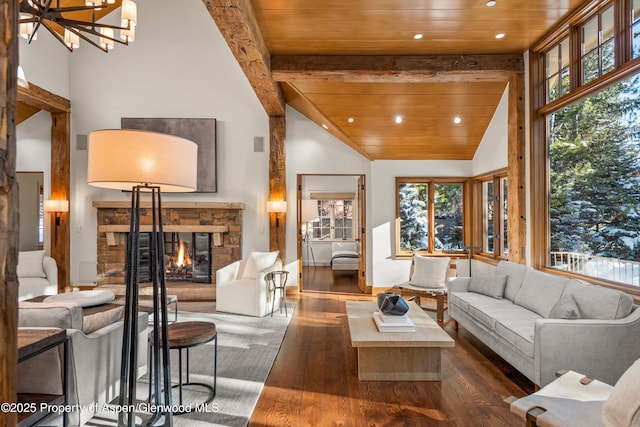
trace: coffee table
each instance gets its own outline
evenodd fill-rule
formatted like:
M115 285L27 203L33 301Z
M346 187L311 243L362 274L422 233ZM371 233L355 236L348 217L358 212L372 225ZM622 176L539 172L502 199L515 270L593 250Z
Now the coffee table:
M378 309L375 301L346 301L346 308L352 347L357 348L358 356L358 380L387 381L438 381L442 380L441 361L442 349L446 347L455 347L455 342L447 333L416 304L410 302L408 315L415 325L415 332L379 332L373 319L373 315Z

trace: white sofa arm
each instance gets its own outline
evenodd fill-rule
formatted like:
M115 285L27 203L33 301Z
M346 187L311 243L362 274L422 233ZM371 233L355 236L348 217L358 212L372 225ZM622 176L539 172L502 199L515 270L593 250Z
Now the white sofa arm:
M456 292L467 292L468 288L471 278L469 277L453 277L455 278L450 278L447 284L447 288L449 293Z
M633 312L624 318L612 320L581 319L575 320L551 319L540 319L536 321L534 339L535 383L541 387L555 380L555 372L562 369L570 369L609 384L614 384L630 365L640 357L640 340L633 338L640 336L640 308L635 307Z
M221 268L216 271L216 284L226 283L231 281L236 280L239 272L240 265L240 261L236 261L232 263L222 268Z
M52 257L44 256L43 259L43 270L51 287L55 287L56 291L58 288L58 270L56 261Z

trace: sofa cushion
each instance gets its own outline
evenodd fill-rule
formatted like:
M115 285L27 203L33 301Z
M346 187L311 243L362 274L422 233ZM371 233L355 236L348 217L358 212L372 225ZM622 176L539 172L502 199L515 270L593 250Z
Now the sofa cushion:
M624 292L595 285L576 279L571 279L567 284L563 295L572 295L576 302L579 308L583 318L588 319L611 320L625 317L631 313L633 306L633 298Z
M478 304L489 299L486 295L481 294L472 292L457 292L448 294L448 304L454 305L461 310L466 313L468 313L470 307ZM495 298L491 300L496 301Z
M40 250L38 251L20 251L18 256L17 275L19 278L26 277L33 277L46 278L46 275L43 269L43 261L45 254L45 250Z
M494 274L477 274L473 276L472 275L468 289L469 292L474 292L479 293L498 299L502 299L507 280L507 276Z
M249 257L245 266L242 278L245 279L253 279L257 278L258 272L263 269L271 266L275 263L278 256L279 251L275 251L271 252L252 252Z
M509 301L501 299L496 299L491 297L483 296L483 298L469 305L468 314L483 325L489 330L493 330L495 326L496 318L500 316L503 313L512 312L516 306Z
M19 302L19 312L18 327L55 327L65 329L75 329L82 330L83 322L83 310L79 305L72 303L59 302L55 303L48 303L26 302Z
M83 317L83 329L82 329L85 334L90 334L109 325L118 321L121 317L124 310L124 306L119 307L108 310L88 315Z
M551 310L560 298L568 279L561 276L553 275L536 270L531 269L527 273L522 284L515 297L514 303L535 312L547 319Z
M517 349L531 357L534 357L534 341L535 321L512 321L507 323L502 323L496 322L495 329L496 334L511 344Z
M497 266L495 271L496 275L503 275L507 276L507 282L505 288L503 297L511 301L514 301L516 295L522 284L526 274L530 269L528 266L506 261L500 261Z
M575 300L571 294L567 295L563 295L558 301L552 309L549 314L549 318L554 319L570 319L568 320L580 319L582 316L580 312L579 308Z
M636 426L640 425L640 399L636 399L640 392L640 360L637 360L619 379L616 383L609 397L604 403L602 413L605 426L609 427L628 426Z
M446 278L447 270L449 266L451 258L449 257L427 257L414 254L413 260L414 264L413 273L408 284L422 288L435 289L442 289L446 288Z

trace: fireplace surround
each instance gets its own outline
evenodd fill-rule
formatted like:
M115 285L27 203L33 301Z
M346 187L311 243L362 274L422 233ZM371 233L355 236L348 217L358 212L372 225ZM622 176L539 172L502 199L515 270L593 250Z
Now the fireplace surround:
M240 259L242 252L242 217L243 203L209 202L164 202L162 211L165 236L190 234L195 235L210 235L210 279L202 283L197 283L167 278L167 284L172 289L170 293L183 294L191 290L196 294L215 297L215 272L220 268ZM93 201L93 207L97 209L97 286L105 285L116 288L125 284L125 271L126 237L129 231L130 217L130 203L125 201ZM141 215L141 233L151 226L150 207L143 204ZM167 238L165 247L171 246L170 238Z

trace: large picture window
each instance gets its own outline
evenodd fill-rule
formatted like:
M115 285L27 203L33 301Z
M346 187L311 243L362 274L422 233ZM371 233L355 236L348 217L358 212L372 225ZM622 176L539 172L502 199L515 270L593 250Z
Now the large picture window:
M416 251L431 253L447 251L461 251L464 245L464 204L466 188L466 181L462 181L421 178L396 178L397 196L397 247L396 252L400 255L406 255Z
M640 257L640 77L635 75L583 99L547 116L550 190L549 205L550 242L549 247L550 267L633 285L639 285Z
M532 245L533 267L560 270L566 275L585 277L598 284L630 288L640 286L640 132L640 6L640 0L620 2L595 0L584 4L561 27L556 28L531 49L531 70L534 77L532 139ZM567 37L570 45L568 62L571 92L560 90L555 100L549 93L549 58L556 58L563 42Z

